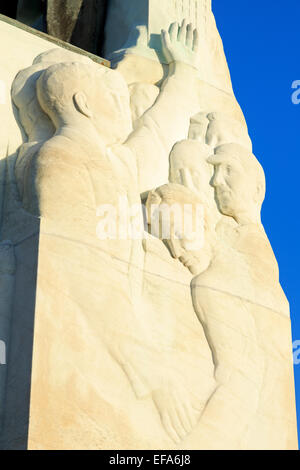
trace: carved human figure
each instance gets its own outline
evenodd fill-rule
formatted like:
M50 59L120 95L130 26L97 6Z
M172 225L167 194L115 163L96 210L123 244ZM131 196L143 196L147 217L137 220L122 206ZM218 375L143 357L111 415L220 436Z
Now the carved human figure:
M48 116L42 110L37 97L36 90L36 83L41 74L50 66L62 62L71 62L76 61L89 64L94 63L87 57L67 50L54 48L38 55L31 66L19 72L12 83L11 94L13 102L18 108L20 122L27 137L27 141L20 146L15 166L15 177L20 197L23 199L23 189L25 168L31 160L31 157L36 154L42 145L54 135L55 131L54 125Z
M251 151L252 145L245 126L226 115L219 112L210 113L204 112L199 112L191 118L189 129L188 139L179 142L174 146L170 155L170 161L169 182L181 184L199 193L203 204L206 209L206 217L210 219L208 224L212 231L217 224L222 225L221 221L225 218L218 209L214 195L214 190L210 183L213 173L213 169L207 160L212 151L215 147L234 142L243 146Z
M159 87L148 83L141 83L137 82L132 84L129 86L130 96L130 101L132 117L133 127L135 129L138 127L140 119L146 111L152 107L156 100L159 94Z
M168 168L168 155L179 135L186 135L190 117L196 106L193 90L196 78L197 50L197 32L185 23L180 27L176 24L171 25L169 33L163 32L164 49L170 64L169 74L154 105L144 114L137 130L132 133L128 87L119 73L101 66L92 66L75 63L56 64L48 68L39 79L37 85L39 103L54 125L57 132L31 161L31 170L25 176L27 192L26 205L29 210L46 217L65 218L66 208L70 203L65 192L61 198L60 208L55 207L59 189L65 186L65 180L59 185L59 179L64 179L68 165L75 166L76 156L78 156L76 168L82 167L82 179L76 170L77 187L84 186L81 190L72 195L72 201L78 197L77 207L90 207L95 215L95 205L106 202L113 203L111 197L115 192L112 187L103 189L99 181L104 178L102 168L96 171L97 162L105 162L111 174L113 165L123 167L118 171L125 173L121 178L130 189L133 181L138 187L134 199L138 199L137 194L150 189L159 175L163 182L167 182ZM86 204L92 197L87 195L89 177L98 183L94 185L93 205ZM92 160L93 171L89 171L89 164L83 164L84 159ZM120 175L111 178L120 185ZM107 152L114 155L107 160Z
M207 158L211 155L211 148L198 140L191 139L187 139L177 143L174 147L170 155L170 162L169 179L170 183L180 184L190 189L195 193L197 193L205 209L205 216L209 220L208 225L212 231L222 217L217 207L214 196L214 190L210 184L211 179L213 175L213 167L207 162Z
M143 252L141 240L121 239L110 239L100 240L96 238L97 209L106 204L117 208L120 196L125 196L130 206L138 204L142 213L140 194L150 189L158 183L168 181L169 154L178 137L187 135L190 118L200 106L195 100L195 89L198 59L197 48L197 32L184 21L181 26L173 24L168 32L162 32L164 51L170 64L169 73L153 106L140 117L138 127L133 132L130 109L130 97L126 82L118 72L101 66L71 62L55 64L45 70L37 81L37 95L40 106L54 125L56 132L29 160L23 179L24 192L23 203L27 210L45 219L55 234L97 249L92 250L99 263L99 272L105 273L102 282L93 289L91 279L88 286L76 278L64 289L85 299L86 312L92 312L96 308L99 313L96 320L92 318L94 328L102 335L106 335L107 344L129 378L137 396L144 396L162 388L167 395L162 379L166 366L159 367L159 354L156 366L142 371L141 364L150 364L153 356L148 357L147 350L153 347L136 309L140 308L138 286L142 271ZM174 392L170 407L174 417L168 429L173 439L183 438L192 427L182 404L183 423L177 424L177 411L174 402L183 402L182 394ZM81 280L85 278L85 267L89 260L80 257ZM162 417L166 401L156 398L155 403ZM144 361L132 353L136 347L144 357ZM115 285L113 306L111 300L111 285ZM63 269L67 269L67 252L65 252ZM63 277L63 282L69 282L70 275ZM104 315L109 309L109 317Z
M172 183L164 185L150 192L146 204L147 218L152 235L162 239L169 249L173 257L177 259L195 275L199 272L199 265L202 271L206 269L211 257L211 247L207 240L211 239L207 217L207 213L203 213L203 200L198 192L179 184ZM178 442L193 430L198 422L203 409L214 388L215 383L213 379L208 377L197 392L189 389L188 385L173 377L166 370L165 375L166 387L161 387L153 392L153 398L160 411L164 426L175 442ZM202 230L206 231L204 236Z
M207 160L214 165L215 172L211 183L215 190L215 196L220 212L234 219L238 225L224 230L222 226L222 241L217 246L214 257L208 269L192 280L192 295L195 310L205 330L208 341L211 347L215 368L217 387L202 416L202 423L210 429L216 441L222 445L241 446L256 413L259 412L261 399L265 392L269 367L268 360L271 344L275 342L271 334L267 339L263 327L264 319L272 315L288 316L288 305L279 283L279 274L276 260L262 225L260 217L261 206L265 196L265 179L263 170L255 157L242 147L236 144L229 144L217 148L214 155ZM275 346L280 352L279 356L284 357L288 363L288 346L282 343ZM277 374L282 378L286 370L281 359ZM222 426L225 422L231 423L229 440ZM215 413L219 413L219 419L214 421Z
M195 276L199 271L199 265L202 272L206 269L212 256L213 236L213 231L209 224L209 214L205 207L200 194L180 184L165 184L149 193L146 205L147 211L147 219L151 229L151 233L164 241L173 257L180 260ZM159 220L158 224L155 222Z
M215 368L216 387L203 409L198 427L203 448L239 448L254 421L266 394L270 365L267 359L270 349L280 362L277 367L278 387L281 380L286 380L287 368L282 359L287 360L289 353L287 343L274 344L276 335L273 331L266 340L263 322L272 315L284 317L288 320L288 305L279 283L278 267L272 250L260 221L260 211L265 193L265 182L263 170L255 157L242 147L236 144L229 144L217 148L214 155L208 159L215 169L212 181L219 210L226 217L219 222L217 229L217 241L211 249L211 258L203 264L209 250L199 250L198 253L189 252L185 234L178 240L166 240L172 254L187 266L193 274L198 273L193 279L191 285L192 297L195 311L203 327L210 347ZM180 196L174 193L173 201L180 200ZM162 197L162 203L168 201ZM278 392L278 404L280 400Z
M106 253L134 266L141 266L143 253L141 241L118 239L97 240L96 233L98 207L107 204L113 207L118 207L120 196L126 196L129 206L140 205L140 194L153 186L153 181L157 178L167 181L169 152L181 133L187 134L190 117L198 106L194 97L194 86L196 82L198 58L197 49L197 31L183 21L182 26L172 24L169 31L162 34L165 53L170 63L169 74L154 105L141 117L138 128L132 131L128 86L120 74L103 66L72 62L58 63L47 68L37 81L37 95L40 106L51 120L56 130L55 135L44 144L37 153L31 156L26 168L23 181L24 191L23 204L28 211L52 221L56 230L68 237L100 246ZM134 267L132 279L137 277Z

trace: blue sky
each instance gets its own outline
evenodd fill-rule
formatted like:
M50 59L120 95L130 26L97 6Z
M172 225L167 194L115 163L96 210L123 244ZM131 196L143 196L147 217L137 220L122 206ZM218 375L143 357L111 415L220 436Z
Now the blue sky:
M299 312L300 304L299 275L299 234L300 222L298 218L299 213L300 169L300 104L294 105L291 99L293 82L300 79L300 50L298 45L300 36L299 22L300 12L300 0L289 0L285 2L270 0L212 0L214 12L219 30L222 37L236 96L244 112L254 147L254 153L263 165L267 180L267 195L262 212L263 222L279 264L281 283L290 302L292 323L293 340L300 340L300 321ZM295 366L296 391L298 410L298 428L300 437L300 364Z

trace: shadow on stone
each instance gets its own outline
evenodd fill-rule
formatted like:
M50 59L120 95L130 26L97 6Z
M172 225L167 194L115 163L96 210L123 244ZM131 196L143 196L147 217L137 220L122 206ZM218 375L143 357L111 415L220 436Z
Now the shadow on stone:
M30 215L22 208L14 179L14 166L16 155L14 154L6 158L6 166L2 165L3 197L3 208L1 234L1 240L10 240L11 246L14 252L15 262L14 280L9 284L13 283L11 299L7 298L6 307L8 304L6 323L6 333L7 355L6 365L0 365L8 369L2 374L6 376L2 384L3 388L2 393L4 400L3 406L4 410L0 438L0 449L26 449L28 436L31 378L34 319L39 236L39 219ZM7 282L7 272L2 275L0 271L0 283ZM1 300L5 301L4 295Z

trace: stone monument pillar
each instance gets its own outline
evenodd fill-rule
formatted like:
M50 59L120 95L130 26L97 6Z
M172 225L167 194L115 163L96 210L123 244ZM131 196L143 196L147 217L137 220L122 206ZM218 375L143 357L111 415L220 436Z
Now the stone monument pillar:
M0 42L8 44L8 52L0 57L4 93L0 107L0 173L1 193L0 340L9 339L8 365L0 364L0 417L2 424L0 447L4 449L294 449L298 447L289 306L279 282L279 269L260 217L266 186L264 171L254 155L244 116L235 98L226 59L209 0L110 0L105 29L104 55L112 64L60 41L53 46L53 39L0 16Z
M211 9L211 0L166 0L162 2L158 0L133 0L125 2L121 0L110 0L108 6L103 53L104 57L111 61L113 66L118 66L129 80L134 80L132 69L135 69L135 76L146 81L158 82L162 77L165 59L161 49L160 33L162 29L168 29L170 23L176 21L181 23L184 18L198 28L202 62L200 70L200 79L227 92L232 93L230 77L223 49L222 42L219 36Z
M166 0L163 4L157 0L153 0L124 2L120 0L112 0L109 2L106 26L106 39L104 47L104 54L109 57L113 53L137 46L139 37L139 32L144 26L146 37L146 44L153 50L144 51L149 57L156 58L154 49L160 53L160 57L164 62L165 60L161 52L161 47L160 34L162 29L167 29L172 22L180 22L185 18L199 28L200 36L200 41L203 42L207 36L208 28L207 22L211 13L211 0ZM142 49L139 53L143 53Z

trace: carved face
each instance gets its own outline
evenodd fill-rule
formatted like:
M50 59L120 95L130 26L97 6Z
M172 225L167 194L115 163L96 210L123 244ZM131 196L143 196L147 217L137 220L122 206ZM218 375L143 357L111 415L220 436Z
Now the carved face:
M97 90L95 103L92 104L94 112L93 113L93 118L94 124L100 134L106 137L106 139L109 143L118 142L124 142L132 130L132 121L131 116L129 91L127 85L123 79L119 77L115 71L111 71L110 75L111 81L110 89L103 82L103 78L99 76L99 86Z
M189 139L179 142L174 146L170 155L170 171L169 178L172 183L180 184L193 189L196 190L203 202L214 203L214 198L213 189L209 183L213 174L213 167L207 161L207 159L211 153L211 148L197 141Z
M198 194L194 191L180 184L169 184L160 187L149 193L146 206L148 222L151 227L151 234L163 240L167 246L173 258L177 259L194 274L198 274L202 270L205 256L204 252L208 252L209 241L207 235L207 222L205 208Z
M189 269L192 274L199 274L203 269L203 262L205 257L204 253L206 246L206 236L204 226L204 221L200 215L198 222L193 227L188 224L179 227L174 224L173 225L170 239L166 240L165 241L171 253L172 257L179 260L185 267Z
M251 196L253 192L252 183L247 176L241 164L236 159L226 158L220 163L214 165L214 174L211 183L215 190L215 194L219 210L225 215L235 217L241 212L245 212L249 206L249 200L251 204Z
M219 211L224 215L232 217L240 224L245 224L252 223L261 224L260 214L261 208L265 195L265 176L262 168L256 157L241 145L233 143L220 146L215 149L215 154L209 157L207 161L214 166L214 174L210 184L214 187L215 193L215 199L217 203Z
M199 273L201 270L200 266L201 262L201 250L191 250L191 247L193 247L193 242L184 238L180 239L171 238L170 240L166 240L166 243L174 259L178 259L183 265L189 269L191 273L195 275Z
M98 66L76 62L67 62L52 65L45 70L37 82L37 93L39 102L42 108L52 121L56 128L66 125L79 127L84 134L85 117L89 119L99 134L107 145L124 142L132 129L129 92L127 84L119 72L99 65ZM79 114L85 116L84 120Z

